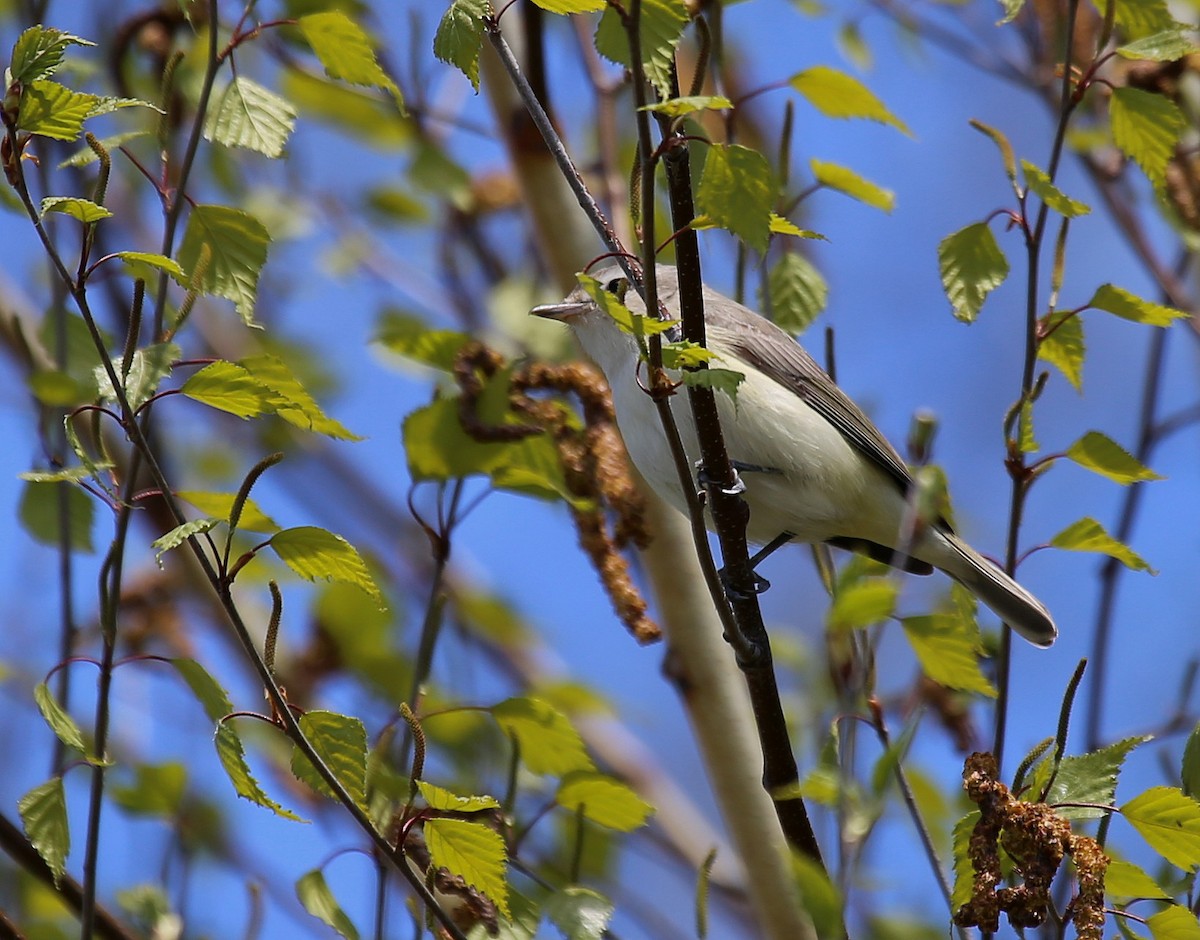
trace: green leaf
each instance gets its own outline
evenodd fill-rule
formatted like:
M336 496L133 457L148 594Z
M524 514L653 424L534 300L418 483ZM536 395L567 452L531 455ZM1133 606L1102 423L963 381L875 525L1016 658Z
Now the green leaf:
M1120 29L1123 36L1131 40L1139 40L1157 34L1181 29L1181 25L1174 19L1165 0L1115 0L1115 23Z
M1055 536L1049 543L1055 547L1073 551L1101 553L1115 558L1127 567L1133 570L1153 571L1147 563L1127 546L1108 534L1099 522L1089 517L1085 517L1070 525Z
M1111 859L1105 871L1105 892L1108 897L1126 899L1142 898L1151 899L1167 899L1169 896L1157 882L1138 866L1127 861L1116 859Z
M148 281L154 280L159 272L165 272L177 281L181 283L187 279L184 270L175 260L160 254L143 252L121 251L113 254L122 260L127 271L133 278Z
M1113 804L1120 769L1126 757L1134 748L1150 740L1153 736L1146 735L1126 738L1084 755L1065 757L1059 764L1054 781L1044 801L1051 805L1063 803L1089 803L1107 806ZM1060 807L1056 811L1061 819L1087 819L1100 818L1106 815L1105 810L1086 807Z
M84 740L82 732L78 725L60 704L45 682L41 682L34 688L34 698L40 712L51 729L62 743L89 756L89 762L95 763Z
M207 119L204 132L206 139L225 146L248 149L276 159L282 155L287 141L294 128L297 114L295 108L287 100L246 77L237 75L216 97Z
M18 474L18 478L27 481L41 483L76 483L89 478L92 474L88 468L83 466L75 466L54 471L28 471Z
M898 587L895 581L885 576L858 580L838 590L828 615L829 627L834 630L848 630L867 627L890 618L894 611L898 593Z
M607 898L591 889L577 886L569 886L553 892L543 903L543 913L558 929L566 940L601 940L605 935L615 909L613 903Z
M757 151L738 145L713 144L709 149L696 195L696 209L717 225L731 231L756 251L765 253L770 235L770 219L778 188L765 157Z
M744 373L732 369L710 368L684 372L682 376L685 386L706 388L726 395L736 403L739 389L746 377Z
M517 697L508 699L492 707L491 714L501 728L516 740L522 761L532 773L560 776L572 771L592 769L594 765L587 753L580 735L565 715L544 701L534 698Z
M18 511L21 523L28 534L42 545L58 546L60 541L60 499L65 499L65 510L68 515L68 544L71 550L86 553L93 552L91 536L94 507L92 499L79 487L65 483L25 482Z
M1021 453L1030 454L1039 450L1039 446L1036 440L1033 423L1033 401L1025 400L1020 407L1018 415L1018 448Z
M65 871L65 862L70 849L70 837L63 783L61 777L56 777L29 790L18 802L18 809L26 836L50 869L57 886Z
M328 711L312 710L298 718L301 729L317 753L356 803L363 807L366 803L365 786L368 749L365 727L360 719ZM294 775L324 796L335 798L334 793L309 760L298 748L294 747L290 766Z
M27 380L30 390L40 403L51 407L70 408L94 397L93 389L84 386L65 371L52 370L35 370L30 373ZM55 482L50 474L38 479L39 482ZM85 478L89 475L85 473L77 480ZM25 475L24 479L34 479Z
M152 132L144 128L115 134L99 138L100 145L110 153L120 147L134 140L150 136ZM79 168L98 162L99 158L94 150L89 146L84 146L58 164L58 169Z
M400 95L399 88L380 66L376 56L373 42L361 26L340 10L332 10L300 17L298 25L328 76L356 85L375 87L388 91L399 101Z
M829 240L823 235L811 230L802 229L790 220L772 211L770 215L769 230L772 234L781 234L808 239L825 241ZM697 230L707 227L715 227L715 223L709 223L703 216L698 216L693 219L692 227Z
M198 509L206 515L228 522L236 494L195 491L177 491L175 495ZM275 533L281 528L261 510L251 496L245 500L237 529L259 533Z
M324 529L312 526L302 526L282 530L272 537L269 544L283 562L297 574L309 581L330 581L354 585L362 590L382 607L384 603L383 596L358 551L343 538Z
M1076 313L1057 311L1039 319L1039 333L1045 337L1038 343L1038 357L1056 367L1078 392L1082 392L1082 372L1086 349L1082 320Z
M687 340L682 340L674 343L664 343L662 347L664 368L671 370L680 370L697 367L719 359L716 353L709 349Z
M422 364L445 371L450 371L460 350L472 338L466 333L457 331L433 329L420 317L394 310L386 312L383 316L375 339L392 352Z
M306 911L333 929L341 936L350 940L358 940L359 934L355 926L337 902L328 886L321 870L313 869L299 878L295 885L296 896Z
M1069 447L1065 455L1080 465L1123 485L1143 481L1162 480L1162 476L1149 469L1110 438L1098 431L1089 431Z
M371 146L391 152L407 146L414 140L414 125L401 115L394 102L382 98L377 94L360 91L296 69L287 69L280 76L280 89L307 119L322 121Z
M1116 48L1117 54L1127 59L1166 62L1174 62L1200 51L1200 46L1190 39L1187 32L1177 26L1141 38Z
M955 878L952 894L951 908L957 912L971 899L973 892L973 867L970 856L970 838L981 816L979 810L972 810L955 824L953 832L953 844L952 855Z
M206 715L214 724L219 722L233 711L233 706L225 690L202 665L194 660L186 658L176 658L169 661L203 707Z
M238 795L285 818L300 822L306 822L306 820L272 800L262 789L252 774L246 761L243 745L231 720L218 722L214 741L219 759Z
M839 164L811 159L810 166L815 178L819 184L849 196L868 205L890 213L895 205L895 195L893 191L883 188L859 175L852 170Z
M50 212L64 213L86 224L98 222L103 219L112 217L113 213L108 209L89 200L76 197L45 197L41 203L41 213L43 217Z
M1086 306L1108 312L1127 320L1157 327L1168 327L1176 319L1186 318L1188 314L1177 309L1145 300L1122 288L1109 284L1103 284L1098 288Z
M1154 940L1200 940L1200 923L1198 923L1196 914L1186 907L1176 904L1171 904L1163 910L1148 917L1146 923Z
M1188 871L1200 865L1200 804L1173 787L1157 786L1147 790L1120 807L1121 814L1142 836L1153 849L1170 863Z
M793 877L803 899L805 911L811 918L815 935L824 938L836 937L844 934L843 899L822 864L794 849L791 854L791 868Z
M461 876L465 881L492 900L504 915L508 916L508 886L504 876L507 856L504 840L498 832L482 824L456 819L431 819L426 821L423 830L433 866L446 868L451 874Z
M438 59L459 69L470 80L475 91L479 91L479 57L482 45L485 16L491 13L491 0L453 0L440 22L434 38L433 51Z
M298 427L336 439L357 441L362 439L325 414L284 361L276 356L265 353L241 359L238 364L249 372L253 378L274 393L280 400L275 410L279 417Z
M417 785L423 798L431 809L438 811L468 813L501 808L499 801L490 796L461 796L423 780L418 780Z
M161 343L135 349L124 384L125 396L131 408L135 411L156 394L161 383L171 372L175 361L181 357L180 347L173 343ZM96 381L99 397L115 402L116 396L106 369L98 365L96 372Z
M139 764L135 769L135 779L131 784L111 786L109 792L114 802L133 815L172 818L179 812L187 787L187 767L180 762L167 762L162 764Z
M976 120L970 120L970 125L975 129L991 139L1000 151L1006 175L1014 185L1017 177L1015 155L1012 147L1006 136L999 130Z
M783 329L791 333L803 333L826 306L829 291L828 284L815 266L799 253L789 252L782 255L769 271L766 286L768 298L766 304L772 320Z
M233 301L239 314L247 325L254 325L253 313L259 275L267 259L270 236L261 222L244 210L218 205L198 205L192 209L178 256L179 263L186 271L195 271L205 245L209 249L210 257L200 286L203 292Z
M572 812L581 812L588 819L598 824L620 832L630 832L644 825L655 809L626 784L608 775L592 770L575 770L564 776L555 797L557 804Z
M264 414L274 413L281 400L276 393L251 375L248 370L236 364L222 360L207 365L186 381L180 390L186 396L202 403L245 419Z
M1026 0L1000 0L1001 4L1004 8L1005 14L997 23L997 25L1004 25L1012 22L1017 17L1024 6Z
M621 330L639 339L639 347L644 350L646 337L667 331L676 323L672 320L661 320L656 317L633 313L616 294L603 288L595 278L579 272L576 276L580 285L588 295L618 326Z
M859 80L842 71L826 66L816 66L795 74L789 80L789 84L823 114L836 119L865 119L893 126L911 137L911 133L903 122L898 118Z
M1177 105L1165 96L1129 87L1119 87L1114 89L1109 102L1109 114L1114 141L1120 150L1137 163L1155 186L1164 184L1167 165L1174 156L1176 146L1187 122Z
M1194 798L1200 795L1200 723L1198 723L1189 735L1184 749L1181 766L1181 780L1183 792L1188 796Z
M156 561L161 567L163 555L185 543L190 537L208 532L220 524L221 520L212 518L206 518L186 522L178 525L151 543L156 552Z
M643 106L640 110L660 113L672 118L679 118L698 111L733 109L733 104L727 97L718 95L699 95L674 98Z
M81 132L84 121L91 116L101 99L94 95L76 92L58 83L44 80L37 80L24 85L21 96L17 130L61 140L75 140Z
M604 9L606 0L532 0L536 5L552 13L561 14L567 14L593 12Z
M690 18L687 8L683 0L642 0L639 36L644 68L648 79L656 88L663 99L670 98L672 93L672 73L675 49ZM611 61L629 68L632 64L628 35L616 10L609 6L601 18L595 34L595 45L598 52ZM602 8L598 2L592 9Z
M1021 164L1026 186L1044 203L1052 210L1067 218L1074 218L1091 213L1091 208L1084 203L1073 199L1061 192L1045 172L1027 160L1022 160Z
M14 45L10 67L10 82L24 84L45 78L54 73L63 62L67 48L72 45L95 46L93 42L55 28L38 25L24 30Z
M981 222L969 225L942 240L938 248L939 268L944 289L958 319L969 323L975 320L987 295L1005 280L1011 269L988 224Z
M997 696L996 690L984 675L979 666L980 643L978 629L968 617L955 612L903 618L901 622L907 638L915 653L923 671L928 677L941 685L990 697Z

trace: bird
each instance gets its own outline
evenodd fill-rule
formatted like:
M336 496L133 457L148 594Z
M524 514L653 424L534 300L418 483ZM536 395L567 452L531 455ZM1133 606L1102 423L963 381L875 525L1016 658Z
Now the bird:
M747 537L751 543L773 546L789 541L824 543L858 552L898 568L924 575L937 568L966 588L1018 634L1038 647L1049 647L1057 637L1056 624L1045 606L999 567L968 546L942 517L913 527L911 500L916 482L904 460L872 422L790 334L743 305L706 286L703 292L708 349L719 358L714 365L744 374L734 399L720 391L716 395L720 423L732 464L741 471L749 514ZM585 354L602 370L611 389L617 424L633 464L655 492L684 513L688 503L654 402L646 392L638 341L596 303L581 284L561 302L534 307L531 314L569 325ZM645 315L645 303L616 263L597 269L594 280L635 314ZM698 462L700 447L686 394L670 395L671 407L688 459ZM659 300L675 319L680 315L678 276L673 265L655 266Z

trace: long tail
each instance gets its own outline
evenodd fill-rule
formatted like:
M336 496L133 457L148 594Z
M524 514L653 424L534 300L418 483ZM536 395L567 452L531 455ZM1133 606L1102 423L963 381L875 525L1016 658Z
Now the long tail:
M1057 637L1057 628L1049 612L1038 600L999 568L992 564L955 536L941 531L942 539L949 552L934 563L949 575L960 582L1016 632L1033 644L1043 648L1051 645Z

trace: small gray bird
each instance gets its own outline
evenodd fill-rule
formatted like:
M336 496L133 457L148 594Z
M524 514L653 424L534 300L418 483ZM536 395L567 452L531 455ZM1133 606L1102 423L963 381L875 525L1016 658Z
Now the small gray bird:
M735 403L722 392L716 398L729 456L742 471L750 514L747 535L751 542L766 545L785 535L800 542L823 542L857 551L906 570L926 574L936 567L962 584L1019 634L1041 648L1051 645L1058 634L1051 615L1037 599L957 537L943 519L920 527L913 538L909 497L915 483L903 459L863 413L789 334L721 293L704 288L708 346L721 360L713 364L745 374ZM638 345L579 287L562 302L533 308L534 315L563 321L572 328L586 354L602 369L611 387L618 424L633 463L658 494L684 512L687 506L655 407L639 383ZM645 314L645 304L615 263L593 275L606 290L619 296L633 313ZM671 396L672 410L690 460L701 454L686 394ZM679 316L677 275L673 266L657 266L659 298L675 318Z

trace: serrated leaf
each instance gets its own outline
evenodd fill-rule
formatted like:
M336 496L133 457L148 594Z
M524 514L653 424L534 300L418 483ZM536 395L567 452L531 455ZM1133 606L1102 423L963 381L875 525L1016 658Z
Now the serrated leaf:
M504 915L508 917L508 887L505 877L507 854L503 838L495 830L475 822L453 819L431 819L426 821L423 830L433 866L446 868L451 874L461 876L465 881L492 900Z
M1174 19L1165 0L1118 0L1114 3L1115 23L1120 28L1122 36L1132 40L1139 40L1156 34L1180 29L1182 25Z
M1184 749L1181 766L1181 780L1183 792L1190 797L1195 798L1200 795L1200 723L1198 723L1189 735Z
M1004 25L1012 22L1017 17L1024 6L1026 0L1000 0L1002 6L1006 14L997 22L997 25Z
M705 369L701 369L684 372L682 376L685 386L705 388L727 395L736 404L740 387L745 380L745 374L734 370L710 367Z
M135 411L156 394L161 383L171 372L175 361L181 356L180 347L173 343L161 343L135 349L124 384L125 395L130 407ZM116 395L106 369L98 366L96 373L97 390L101 398L111 401L116 401Z
M604 938L615 909L613 903L607 898L592 889L576 886L569 886L552 893L543 903L543 913L555 925L566 940L600 940Z
M444 371L451 371L459 350L472 339L468 334L458 331L433 329L420 317L399 311L388 311L383 316L375 339L389 350L401 356Z
M356 85L381 88L399 99L400 92L395 83L382 68L377 60L373 42L361 26L340 10L330 10L299 17L298 25L328 76Z
M648 79L656 88L661 98L670 98L672 91L671 80L675 49L690 18L688 10L683 0L642 0L639 36L644 68ZM594 40L597 51L607 59L628 68L632 63L627 32L616 10L609 6L600 19ZM602 8L598 1L594 9Z
M162 563L162 556L167 552L180 546L193 536L208 532L220 524L221 519L205 518L186 522L176 526L159 538L152 541L152 546L156 551L156 561L161 567Z
M279 557L294 572L309 581L329 581L350 584L360 588L382 607L384 603L382 594L358 551L342 537L319 527L302 526L282 530L271 537L269 544Z
M1200 940L1200 924L1195 913L1183 906L1176 904L1171 904L1163 910L1148 917L1145 925L1150 929L1152 940Z
M220 721L217 726L214 741L219 759L238 796L271 810L279 816L299 822L308 822L301 817L271 799L262 789L252 774L246 760L242 742L231 721Z
M1066 456L1086 468L1124 485L1142 481L1160 480L1164 478L1148 468L1109 437L1098 431L1089 431L1068 448Z
M1120 807L1121 814L1142 836L1153 849L1170 863L1186 870L1200 866L1200 804L1185 795L1178 788L1158 786L1148 789Z
M337 902L320 869L313 869L300 877L295 884L295 891L297 898L308 913L336 931L341 936L351 940L358 940L359 934L355 926Z
M120 133L98 138L101 145L109 153L134 140L150 136L151 131L144 129L121 132ZM59 162L58 169L83 167L98 162L99 158L94 150L89 146L84 146L69 157Z
M501 805L493 796L461 796L423 780L418 780L417 785L422 796L430 808L439 811L468 813L491 809L499 809Z
M365 727L360 719L328 711L312 710L303 714L299 719L300 728L317 753L355 802L361 806L366 804L365 785L368 750ZM298 748L294 747L291 762L292 773L320 794L333 799L334 793L309 760Z
M1059 764L1054 781L1044 801L1052 805L1063 803L1088 803L1106 806L1113 804L1120 769L1126 757L1133 749L1153 737L1147 735L1127 738L1083 755L1065 757ZM1105 810L1088 807L1060 807L1055 811L1062 819L1087 819L1100 818L1106 815Z
M984 675L979 665L979 643L978 630L966 617L959 614L941 613L923 616L903 618L901 622L907 638L915 653L925 675L944 686L993 697L997 694L996 690Z
M790 220L772 211L769 220L769 231L773 234L781 234L813 240L828 241L825 236L812 230L802 229ZM700 215L693 219L692 227L698 230L705 227L717 227Z
M761 153L743 146L714 144L709 149L696 195L696 209L718 226L731 231L756 251L765 253L770 235L770 220L777 193L777 186L767 160Z
M576 770L564 776L555 797L557 804L572 812L581 812L588 819L598 824L620 832L630 832L644 825L655 809L626 784L608 775L592 770Z
M1016 183L1016 161L1013 149L1006 136L999 130L976 120L972 120L968 123L975 129L991 139L1000 151L1006 175L1012 183Z
M89 200L76 197L47 197L42 200L40 210L43 217L50 212L62 213L72 217L85 224L94 223L113 216L112 211Z
M1129 87L1119 87L1114 89L1109 102L1109 114L1113 138L1119 149L1138 164L1151 182L1158 186L1164 183L1167 165L1174 155L1176 146L1187 122L1177 105L1165 96Z
M186 278L184 270L175 260L160 254L143 252L122 251L114 253L115 257L120 258L131 277L148 281L154 279L159 272L165 272L179 283L185 282Z
M800 254L790 252L781 256L769 271L766 286L768 294L767 303L772 320L783 329L791 333L802 333L823 310L827 302L829 290L827 283L816 267Z
M975 320L987 295L1004 281L1010 270L1007 260L1001 251L990 228L985 222L970 224L942 240L938 248L939 268L944 289L958 319L969 323Z
M186 271L194 271L206 245L210 254L201 285L203 292L233 301L238 313L247 325L255 325L253 315L259 275L267 259L270 236L264 225L248 212L228 206L212 205L197 205L192 209L178 254L179 263Z
M264 414L273 414L280 403L280 398L276 393L255 378L244 368L236 364L222 360L209 364L189 378L179 390L186 396L202 403L245 419Z
M275 410L279 417L298 427L336 439L358 441L363 439L348 430L339 422L325 414L284 361L276 356L265 353L240 359L238 364L249 372L252 377L278 396L280 400Z
M849 630L868 627L889 618L894 611L898 593L897 583L888 577L861 579L837 591L828 615L828 622L831 630Z
M640 110L660 113L672 118L679 118L698 111L732 109L734 104L726 97L718 95L675 97L674 98L643 106Z
M836 119L864 119L890 125L911 136L908 127L898 118L859 80L842 71L826 66L816 66L795 74L789 80L789 84L823 114Z
M217 723L234 710L227 693L203 666L194 660L186 658L176 658L169 661L200 703L210 721Z
M866 179L850 169L839 164L811 159L810 166L815 178L819 184L849 196L868 205L890 213L895 205L895 193Z
M75 466L53 471L28 471L18 474L18 478L29 482L46 483L79 482L89 478L93 475L86 466Z
M1086 353L1086 346L1082 321L1079 316L1071 312L1057 311L1039 319L1039 333L1043 336L1038 345L1038 357L1056 367L1078 392L1082 392L1082 371Z
M113 785L109 791L114 802L133 815L171 818L178 812L187 788L187 769L184 764L172 761L161 764L139 764L135 769L135 779L130 785Z
M639 342L639 348L645 349L644 338L663 333L675 326L676 320L663 320L643 314L634 314L617 295L601 286L595 278L579 272L576 276L580 285L588 295L617 325L621 330L637 338Z
M552 13L561 14L568 14L592 12L599 11L605 7L605 0L532 0L536 5Z
M1072 524L1055 536L1049 543L1055 547L1073 551L1101 553L1114 558L1133 570L1143 570L1153 572L1149 565L1126 545L1109 535L1102 525L1093 518L1085 517Z
M1118 47L1115 52L1126 59L1166 62L1174 62L1200 51L1200 46L1190 39L1185 31L1176 26L1141 38Z
M97 96L74 91L58 83L45 80L36 80L24 86L21 95L17 126L19 130L60 140L74 140L80 135L84 121L93 113L100 100Z
M459 69L470 80L475 91L479 91L479 61L484 29L484 17L490 13L490 0L454 0L440 21L434 38L433 49L435 56L440 60Z
M1177 309L1145 300L1122 288L1109 284L1104 284L1098 287L1086 306L1108 312L1127 320L1157 327L1168 327L1174 320L1187 317L1186 313Z
M287 100L246 77L238 75L217 95L206 122L204 131L206 139L225 146L251 150L272 158L280 157L294 128L297 115L295 108Z
M174 494L207 515L227 522L236 494L198 491L178 491ZM279 525L262 511L252 497L247 497L244 503L238 525L238 529L258 533L273 533L279 531Z
M63 783L61 777L56 777L29 790L18 802L18 809L26 836L50 869L57 885L65 871L65 862L70 850L70 837Z
M9 69L11 82L23 84L45 78L54 73L64 60L67 48L72 45L91 46L95 43L55 28L38 25L24 30L14 45Z
M79 487L66 483L25 482L18 510L18 516L25 531L41 544L56 546L60 544L60 513L64 507L60 500L65 499L65 510L69 516L68 545L72 551L91 553L93 549L91 536L94 508L93 500Z
M491 714L501 728L516 740L522 761L532 773L560 776L574 770L590 770L593 766L578 732L565 715L546 702L535 698L518 697L508 699L492 707Z
M1169 896L1158 883L1137 865L1120 859L1110 859L1108 866L1105 870L1105 892L1108 897L1125 899L1144 898L1165 899Z
M1021 403L1018 415L1018 439L1017 446L1021 453L1030 454L1037 452L1039 448L1034 431L1033 418L1033 402L1027 400Z
M1091 213L1090 207L1084 203L1068 197L1055 185L1044 171L1027 160L1022 160L1021 164L1026 186L1031 191L1052 210L1067 218L1074 218Z
M40 682L34 688L34 698L40 712L48 725L63 744L89 756L89 762L95 763L95 759L91 756L79 726L65 710L54 696L46 682Z
M713 361L720 358L712 350L690 341L683 340L673 343L664 343L662 347L663 364L666 369L673 370L679 370L696 367Z
M952 893L951 908L956 912L971 899L973 892L973 882L974 874L969 850L970 838L981 815L977 809L968 813L955 824L953 831L953 845L952 854L955 879Z

